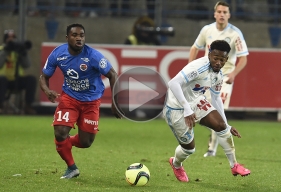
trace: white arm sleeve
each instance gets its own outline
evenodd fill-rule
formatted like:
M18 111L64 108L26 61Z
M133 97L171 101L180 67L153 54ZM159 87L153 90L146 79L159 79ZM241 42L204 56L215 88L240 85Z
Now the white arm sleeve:
M226 124L229 128L232 126L228 125L226 117L224 112L224 108L222 100L220 96L216 94L214 94L210 89L211 95L211 102L212 104L217 110L222 117Z
M194 113L191 108L184 95L182 90L181 86L184 82L183 78L181 76L179 72L175 77L168 82L168 85L170 89L173 93L176 98L183 107L184 109L184 117L188 116Z

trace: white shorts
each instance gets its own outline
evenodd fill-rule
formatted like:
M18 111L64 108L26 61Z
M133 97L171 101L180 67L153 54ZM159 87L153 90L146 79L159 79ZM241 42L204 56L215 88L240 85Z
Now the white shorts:
M225 83L228 78L227 76L224 76L224 78L220 95L224 105L224 109L228 109L229 108L230 100L233 88L233 84L234 83L230 84ZM211 102L211 96L209 88L204 94L206 96L207 100Z
M186 126L183 113L183 109L177 109L170 107L166 105L163 110L163 114L164 118L180 144L188 144L193 141L194 135L193 129L194 128L190 129ZM204 96L200 96L196 101L191 104L191 108L194 112L196 117L196 122L198 122L204 117L212 111L216 109L206 100Z

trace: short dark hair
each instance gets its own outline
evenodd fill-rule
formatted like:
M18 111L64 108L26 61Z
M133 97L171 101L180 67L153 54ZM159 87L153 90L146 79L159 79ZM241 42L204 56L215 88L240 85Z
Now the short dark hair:
M218 1L215 5L214 7L214 11L216 11L217 7L220 5L225 6L229 8L229 13L230 11L230 5L226 2L222 1Z
M68 35L71 29L71 28L75 27L79 27L83 29L85 33L85 29L83 25L81 24L79 24L75 23L77 24L72 24L67 26L66 33L66 35Z
M231 49L230 45L224 40L216 40L212 42L210 46L210 51L212 51L216 49L216 50L223 51L229 53Z

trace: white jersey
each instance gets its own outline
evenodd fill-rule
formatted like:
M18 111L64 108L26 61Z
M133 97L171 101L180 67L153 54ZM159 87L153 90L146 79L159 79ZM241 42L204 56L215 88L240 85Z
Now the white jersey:
M202 98L206 90L210 89L214 94L220 95L220 92L223 80L223 75L221 71L217 73L213 72L213 71L210 65L208 55L195 60L190 63L183 68L179 73L180 73L184 83L181 86L184 95L187 101L190 105L192 107L194 103L196 103L198 99ZM166 101L166 105L172 108L177 109L181 109L183 108L174 95L172 91L168 88L168 95Z
M231 50L229 53L229 58L225 65L222 69L223 74L227 74L233 71L236 63L237 57L245 56L249 54L247 46L244 38L242 33L238 28L233 25L229 23L226 28L222 31L219 31L216 26L216 22L213 23L208 25L204 26L201 30L196 40L195 41L194 46L198 48L198 49L202 49L205 48L205 56L207 56L208 55L210 46L213 41L218 40L224 40L230 44Z

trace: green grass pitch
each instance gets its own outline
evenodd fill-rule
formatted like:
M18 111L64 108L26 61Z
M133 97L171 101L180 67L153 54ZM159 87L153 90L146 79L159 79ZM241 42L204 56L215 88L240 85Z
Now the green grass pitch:
M86 192L97 191L122 192L126 191L149 192L189 192L222 192L226 191L235 192L281 192L281 124L277 122L261 121L232 120L229 123L237 128L242 135L241 139L235 138L237 160L251 170L251 175L247 177L232 176L228 162L220 147L216 157L204 158L203 155L207 148L207 143L210 132L205 128L197 124L195 130L196 152L183 164L190 179L190 183L181 183L176 180L168 162L169 157L173 155L177 142L169 128L165 123L163 119L159 119L144 123L137 123L122 119L107 118L101 117L99 124L99 132L92 146L87 149L81 149L73 148L73 155L81 173L78 178L67 180L58 179L64 173L66 166L55 150L52 122L52 115L48 116L0 116L0 191L9 192L31 192L35 191L54 192L71 192L81 191ZM151 175L149 183L142 187L131 187L126 182L124 176L127 166L136 162L141 162L149 168ZM73 129L70 134L75 134L78 129Z

